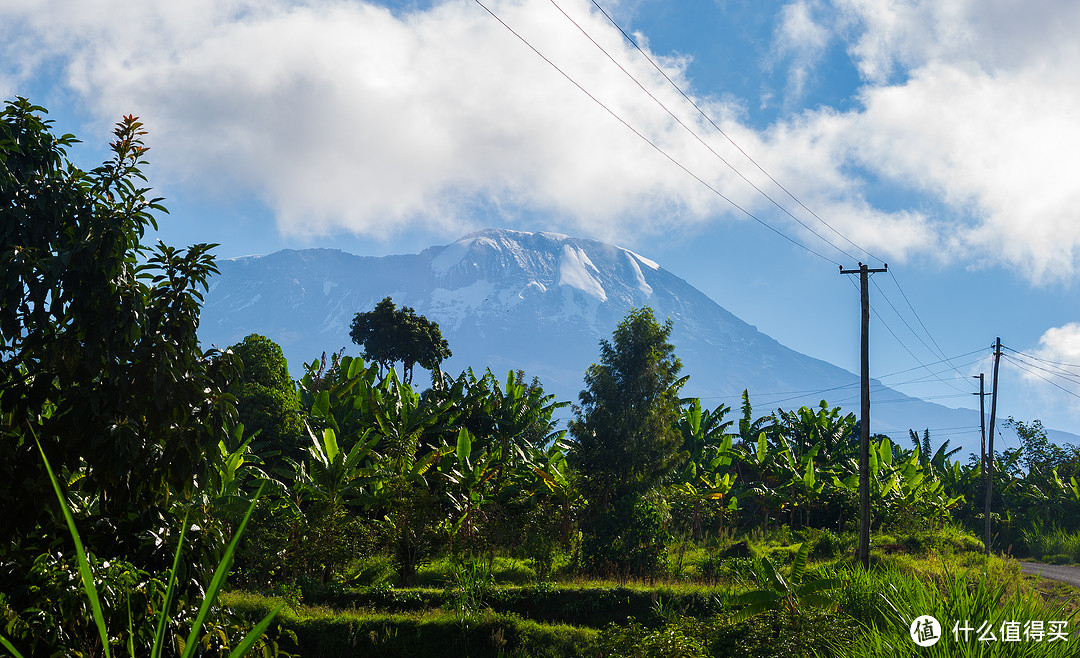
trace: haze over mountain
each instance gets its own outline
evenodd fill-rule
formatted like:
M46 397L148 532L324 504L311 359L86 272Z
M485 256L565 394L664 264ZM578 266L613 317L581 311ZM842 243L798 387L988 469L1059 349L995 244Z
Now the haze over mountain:
M599 358L598 342L607 337L632 307L651 306L659 320L672 319L671 340L689 378L683 394L702 397L705 405L731 404L736 415L741 391L749 389L756 416L777 408L793 409L825 399L858 413L858 376L843 369L789 349L732 314L687 283L647 258L613 245L551 233L487 230L407 256L362 257L331 249L285 250L265 256L248 256L219 262L221 274L213 279L203 310L200 332L204 344L231 345L256 332L281 344L295 376L318 355L346 348L349 354L360 354L348 335L354 313L370 310L386 296L438 322L455 355L442 365L452 375L472 366L478 373L488 366L499 376L517 368L539 378L547 391L576 402L587 366ZM944 431L934 444L951 437L951 447L963 446L963 454L978 452L978 412L957 410L915 399L875 384L871 430L887 434L907 445L908 428ZM957 428L977 428L974 432L956 434Z

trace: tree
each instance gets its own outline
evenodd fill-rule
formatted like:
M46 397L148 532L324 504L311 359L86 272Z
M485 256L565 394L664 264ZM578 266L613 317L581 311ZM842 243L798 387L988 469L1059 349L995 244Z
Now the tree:
M148 227L158 227L152 213L167 211L140 186L145 153L142 124L129 115L116 126L111 160L86 173L68 161L65 149L77 141L70 135L54 136L41 108L19 98L0 111L0 446L0 535L6 539L0 550L33 551L32 543L44 540L50 519L49 483L34 442L39 440L50 462L94 502L85 525L99 535L84 537L103 556L137 552L129 542L151 541L147 532L171 524L161 520L172 494L190 493L197 476L217 458L219 440L228 436L236 418L235 400L227 391L237 365L231 356L201 349L196 335L201 301L210 275L217 272L207 243L180 250L159 243L153 249L141 244Z
M662 555L662 536L667 507L651 493L679 461L682 437L677 425L681 414L678 392L687 379L677 377L682 365L667 341L673 327L670 320L660 326L650 308L633 309L613 332L613 341L601 340L601 363L590 365L585 374L586 389L579 394L580 403L569 430L576 443L572 454L575 468L581 473L583 491L590 504L583 524L593 542L587 553L599 562L610 562L625 569L653 571Z
M260 455L272 450L297 460L302 454L303 422L300 411L300 404L281 348L271 340L258 334L249 334L243 341L228 348L243 362L243 372L237 397L239 420L244 424L245 434L251 436L258 432L258 436L253 440L253 451Z
M409 307L396 308L391 298L386 296L372 311L357 313L351 325L350 335L354 343L364 347L364 357L379 364L382 371L392 368L394 363L402 362L404 370L404 381L411 384L413 367L417 364L429 371L435 371L443 360L452 356L447 342L442 336L437 323L432 322Z

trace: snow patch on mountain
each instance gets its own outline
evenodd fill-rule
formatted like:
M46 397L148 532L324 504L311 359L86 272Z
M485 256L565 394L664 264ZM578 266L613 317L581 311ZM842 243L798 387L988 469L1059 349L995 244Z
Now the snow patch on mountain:
M637 284L637 288L648 298L652 295L653 291L652 287L648 284L638 264L637 260L633 257L633 253L629 251L625 251L630 268Z
M454 329L458 329L469 314L478 310L495 295L496 291L492 283L486 280L479 280L470 285L451 290L444 288L436 288L431 291L428 306L431 313L439 317L441 322L445 323Z
M606 302L608 297L601 283L589 270L599 275L599 271L583 250L579 247L575 247L564 243L559 264L559 274L558 285L577 289L593 297L601 302Z
M467 255L469 244L462 240L446 246L441 253L430 261L430 267L433 272L437 274L446 274L456 267L460 265Z
M657 271L661 269L659 264L634 252L629 250L624 250L629 254L646 266L653 270L657 270Z

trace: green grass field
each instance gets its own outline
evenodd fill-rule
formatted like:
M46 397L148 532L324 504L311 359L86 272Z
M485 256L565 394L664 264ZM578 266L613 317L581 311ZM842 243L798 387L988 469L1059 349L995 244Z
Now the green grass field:
M668 572L651 582L588 578L574 572L566 555L559 558L552 581L537 582L529 562L502 556L479 560L476 569L466 570L445 558L421 569L421 588L393 588L393 571L386 559L374 558L354 564L352 585L306 586L282 596L232 591L222 602L254 619L284 600L289 603L278 623L297 635L299 654L306 656L665 656L908 656L917 650L919 656L1076 656L1075 638L1036 641L1029 623L1065 621L1072 628L1071 587L1042 585L1022 576L1015 560L983 556L977 538L948 527L940 532L874 536L872 544L872 569L868 572L856 567L851 555L854 537L822 532L792 533L786 530L709 542L675 544L671 547ZM932 615L942 623L941 639L933 647L917 647L909 635L910 622L921 615ZM962 628L983 624L1010 634L1020 624L1020 641L978 639L974 630L964 642ZM725 550L743 541L749 556L725 557ZM801 572L793 571L798 550L805 541L807 560ZM769 580L765 562L775 566L780 580ZM748 615L750 601L760 601L760 614ZM960 621L958 639L951 630Z

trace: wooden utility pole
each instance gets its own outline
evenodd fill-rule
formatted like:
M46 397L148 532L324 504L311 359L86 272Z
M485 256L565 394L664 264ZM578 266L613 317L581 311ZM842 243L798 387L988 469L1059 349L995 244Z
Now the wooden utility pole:
M985 533L984 542L986 555L990 555L991 535L991 505L993 486L994 464L994 434L998 393L998 375L1001 352L1001 339L997 336L994 348L994 358L991 411L988 444L987 448L986 487L986 494L984 514L985 518Z
M869 274L887 272L887 263L883 269L870 269L860 261L858 270L845 270L841 265L840 272L845 275L858 273L860 277L861 321L861 397L859 475L860 513L860 522L858 552L858 559L864 568L869 568L869 541L870 519L869 494L869 454L870 432L870 389L869 366L869 294L868 290Z
M986 438L985 415L985 409L984 400L985 396L984 385L984 373L980 373L978 376L972 376L980 381L980 388L979 393L973 395L980 396L980 419L981 441L981 459L980 464L985 474L986 466Z

